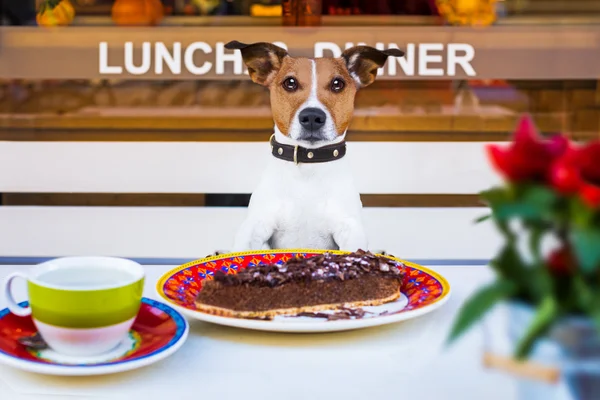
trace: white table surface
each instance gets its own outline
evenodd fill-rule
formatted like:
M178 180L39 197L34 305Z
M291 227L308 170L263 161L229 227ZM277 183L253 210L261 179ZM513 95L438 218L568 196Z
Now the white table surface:
M187 341L179 351L167 359L145 368L120 374L95 377L51 377L31 374L0 365L0 400L58 399L136 399L253 400L383 399L388 400L511 400L516 399L515 380L499 372L485 369L482 364L483 334L482 329L474 329L451 347L446 347L444 342L460 304L475 290L493 278L489 268L476 266L430 266L449 280L452 290L451 298L441 309L416 319L386 326L348 332L320 334L287 334L267 333L223 327L191 320L190 334ZM154 285L159 276L171 268L167 266L147 266L145 296L156 299ZM0 280L15 270L27 270L28 266L0 266ZM26 300L24 282L18 282L15 292L18 300ZM6 307L4 298L0 298L0 308Z

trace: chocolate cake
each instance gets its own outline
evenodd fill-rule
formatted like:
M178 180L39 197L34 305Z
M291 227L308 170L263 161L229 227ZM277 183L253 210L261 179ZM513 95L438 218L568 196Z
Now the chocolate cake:
M261 265L248 268L236 274L226 274L220 271L215 272L214 280L205 280L196 300L197 310L218 315L242 318L259 318L312 312L343 307L354 307L378 305L396 300L400 295L400 288L403 277L403 265L388 258L360 250L354 253L338 254L327 253L307 258L294 258L281 265Z

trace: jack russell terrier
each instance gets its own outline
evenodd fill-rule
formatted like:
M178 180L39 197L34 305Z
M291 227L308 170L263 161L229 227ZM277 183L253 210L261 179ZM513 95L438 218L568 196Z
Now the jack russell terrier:
M235 238L233 251L297 248L352 251L369 248L362 220L362 205L359 193L354 184L346 154L345 136L352 117L357 90L373 83L379 68L383 67L389 56L400 57L405 53L398 49L379 50L369 46L357 46L345 50L340 58L296 58L289 56L286 50L269 43L244 44L234 40L224 47L240 51L252 81L269 88L275 128L270 141L272 158L258 186L251 197L247 216Z

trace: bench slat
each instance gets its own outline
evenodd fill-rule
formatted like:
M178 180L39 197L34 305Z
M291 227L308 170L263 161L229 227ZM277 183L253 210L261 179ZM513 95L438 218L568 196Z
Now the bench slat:
M0 192L69 193L252 193L270 156L268 143L251 142L0 142ZM499 179L486 162L483 142L349 142L348 156L360 193L368 194L474 194L491 185Z
M87 207L0 207L0 255L25 257L79 255L109 255L127 257L186 258L199 258L218 249L228 250L235 232L246 214L245 208ZM385 250L397 256L410 259L490 259L498 248L501 240L490 223L474 225L473 220L487 212L484 208L368 208L363 211L372 250Z

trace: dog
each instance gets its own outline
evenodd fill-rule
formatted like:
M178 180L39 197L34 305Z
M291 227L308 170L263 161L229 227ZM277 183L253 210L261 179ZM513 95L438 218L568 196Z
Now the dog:
M269 89L274 123L274 132L270 139L272 158L250 200L247 216L235 236L233 251L298 248L353 251L369 248L362 220L362 203L346 158L346 132L351 121L356 92L374 82L379 68L383 67L388 57L402 57L405 53L398 49L379 50L368 46L357 46L345 50L340 58L309 58L291 57L286 50L270 43L261 42L250 44L233 41L226 44L225 48L239 50L252 81Z

